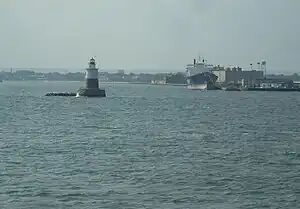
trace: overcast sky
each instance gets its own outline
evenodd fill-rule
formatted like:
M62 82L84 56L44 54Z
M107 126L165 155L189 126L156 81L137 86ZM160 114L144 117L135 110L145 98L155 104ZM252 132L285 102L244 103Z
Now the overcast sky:
M0 0L0 68L67 68L72 69L85 68L90 57L95 56L101 68L106 69L122 68L129 71L133 69L162 71L179 70L184 71L185 65L192 62L193 58L199 54L205 57L211 64L238 65L244 68L249 68L249 62L255 63L263 59L267 60L268 70L284 72L300 71L297 62L300 58L300 12L300 0L294 0L83 0Z

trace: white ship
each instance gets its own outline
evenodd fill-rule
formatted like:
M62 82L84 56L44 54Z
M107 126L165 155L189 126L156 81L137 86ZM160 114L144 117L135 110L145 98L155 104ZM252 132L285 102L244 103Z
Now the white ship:
M199 60L194 59L194 63L193 64L189 64L186 66L187 80L187 88L193 90L213 90L220 89L216 84L216 82L218 78L218 76L217 76L211 72L213 68L213 65L209 64L207 64L203 58L202 61L200 57L199 56Z

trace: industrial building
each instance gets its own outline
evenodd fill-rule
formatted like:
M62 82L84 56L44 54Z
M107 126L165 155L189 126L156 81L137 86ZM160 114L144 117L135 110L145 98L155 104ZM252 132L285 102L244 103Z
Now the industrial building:
M264 60L261 65L258 61L258 70L253 70L252 68L252 64L250 64L251 68L251 69L246 71L239 67L227 68L225 69L224 67L216 66L212 71L218 78L217 82L221 84L241 84L244 86L250 86L255 85L257 81L264 78L264 71L266 68L266 63Z

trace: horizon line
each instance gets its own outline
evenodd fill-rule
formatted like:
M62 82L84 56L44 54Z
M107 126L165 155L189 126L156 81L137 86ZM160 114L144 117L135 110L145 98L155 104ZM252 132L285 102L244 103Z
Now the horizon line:
M10 67L11 68L5 67L0 68L0 72L10 72L12 69L13 71L20 70L26 70L43 73L55 72L62 73L72 73L85 72L83 71L87 68L43 68L23 67L14 67L16 68ZM125 74L134 73L169 73L180 72L184 72L187 70L183 69L150 69L152 68L144 69L127 69L127 70L123 68L116 68L114 69L99 69L99 72L106 72L110 73L115 72L119 70L124 70ZM289 74L300 73L299 71L293 70L284 71L277 69L270 70L269 68L268 72L279 74ZM242 69L246 71L252 70L249 68ZM252 69L255 70L259 70L257 69Z

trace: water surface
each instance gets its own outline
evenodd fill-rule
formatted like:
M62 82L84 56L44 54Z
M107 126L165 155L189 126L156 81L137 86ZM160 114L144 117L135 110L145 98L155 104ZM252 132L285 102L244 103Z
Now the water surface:
M0 84L0 208L10 209L49 208L96 208L126 209L157 208L171 209L178 208L243 208L247 209L268 208L299 208L300 168L300 130L299 126L300 98L299 92L233 92L211 91L204 92L190 91L182 87L122 84L102 84L107 90L107 98L44 97L45 92L60 91L73 92L84 84L77 82L5 82Z

